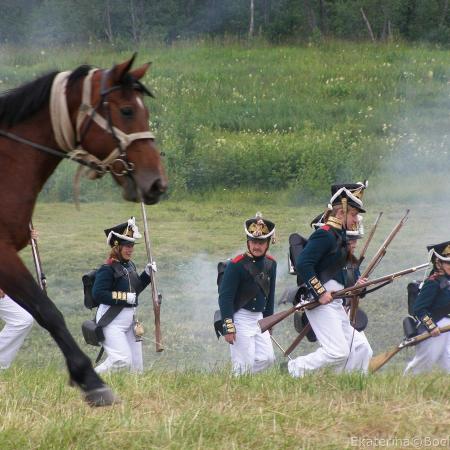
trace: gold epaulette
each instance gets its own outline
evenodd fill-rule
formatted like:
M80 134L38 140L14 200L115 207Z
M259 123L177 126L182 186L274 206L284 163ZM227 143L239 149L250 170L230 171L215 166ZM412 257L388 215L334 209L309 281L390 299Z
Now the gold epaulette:
M112 299L115 300L122 301L126 301L127 299L127 292L117 291L112 291Z
M326 224L336 229L342 229L342 220L335 217L331 216L327 219Z

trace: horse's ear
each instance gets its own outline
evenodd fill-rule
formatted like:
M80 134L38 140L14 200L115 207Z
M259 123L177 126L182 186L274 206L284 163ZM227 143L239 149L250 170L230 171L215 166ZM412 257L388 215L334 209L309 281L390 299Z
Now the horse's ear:
M149 62L138 68L130 72L130 74L134 79L138 80L142 78L145 74L151 65L151 62Z
M120 64L115 65L112 69L113 77L114 82L117 83L121 83L120 82L126 73L128 73L132 66L137 55L136 51L130 59Z

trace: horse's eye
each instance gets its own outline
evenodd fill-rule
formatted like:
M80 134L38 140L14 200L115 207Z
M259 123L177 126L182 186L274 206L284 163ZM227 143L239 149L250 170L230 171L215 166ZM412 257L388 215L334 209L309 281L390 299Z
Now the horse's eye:
M121 113L124 117L129 118L133 116L133 111L132 107L123 107L119 109Z

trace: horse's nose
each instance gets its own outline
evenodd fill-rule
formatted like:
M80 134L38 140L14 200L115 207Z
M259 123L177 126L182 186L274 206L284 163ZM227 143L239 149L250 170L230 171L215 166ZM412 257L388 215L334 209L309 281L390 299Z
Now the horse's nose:
M168 185L166 180L161 180L163 179L159 178L153 184L150 190L158 195L161 195L167 191Z
M162 194L163 195L167 190L168 186L166 181L160 178L157 178L150 187L150 189L145 193L144 198L144 202L147 204L154 204L158 202Z

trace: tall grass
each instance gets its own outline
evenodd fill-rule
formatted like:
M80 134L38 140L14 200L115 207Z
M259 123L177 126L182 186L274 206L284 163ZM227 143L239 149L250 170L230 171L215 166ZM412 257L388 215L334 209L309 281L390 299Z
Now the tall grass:
M51 367L30 372L9 371L2 380L2 394L0 398L0 412L2 419L0 445L3 450L42 448L54 450L95 448L102 449L291 449L335 449L364 448L357 443L377 438L401 442L430 438L440 443L435 448L448 447L449 391L447 379L436 374L405 379L398 375L365 376L355 375L335 375L325 372L301 379L293 379L277 367L262 375L234 378L222 371L211 374L199 372L178 373L147 372L143 375L117 374L106 379L123 398L123 404L107 409L93 410L81 403L77 392L68 387L60 372ZM389 448L407 448L406 445L393 445Z
M448 159L447 113L448 109L449 53L428 47L412 47L401 44L377 45L330 42L305 47L293 46L271 46L263 43L247 46L240 44L197 41L165 48L147 43L140 47L140 61L151 59L155 62L145 81L157 95L156 100L148 102L151 112L151 124L165 153L171 184L171 195L182 195L186 192L208 192L219 189L289 190L305 197L325 192L329 184L336 181L367 178L393 170L408 175L411 171L442 172L442 165L436 162L445 154ZM70 69L87 62L103 68L129 57L130 51L93 46L88 48L50 49L31 52L4 49L1 56L2 68L0 79L3 87L12 87L50 68ZM69 165L49 181L42 197L51 200L68 200L71 191L70 180L75 168ZM94 184L87 184L82 192L82 199L88 201L104 193ZM401 163L407 157L408 164Z

